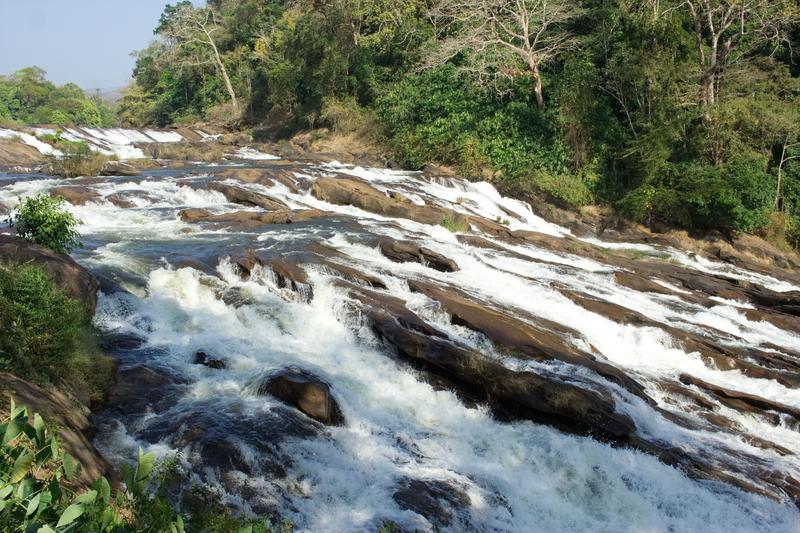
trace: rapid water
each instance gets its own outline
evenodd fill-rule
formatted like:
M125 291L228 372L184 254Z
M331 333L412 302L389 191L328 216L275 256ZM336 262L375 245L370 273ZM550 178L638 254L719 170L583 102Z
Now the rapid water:
M663 412L676 412L700 420L662 385L685 373L714 384L800 408L800 390L769 380L708 367L697 353L686 353L664 330L645 325L623 324L586 310L562 294L567 288L634 310L657 323L720 339L731 346L800 352L800 336L768 323L748 320L742 303L721 299L710 308L673 295L640 292L618 285L613 268L596 260L531 245L513 245L493 239L496 249L465 245L444 227L390 218L318 200L304 189L227 182L278 198L292 208L316 208L339 216L248 231L219 229L181 221L180 210L201 207L217 214L249 208L229 203L222 194L204 188L205 172L199 168L194 174L164 173L145 181L114 178L88 185L104 198L71 209L81 220L86 247L74 253L82 264L126 290L101 295L95 321L106 332L143 339L142 345L117 351L124 367L142 362L181 377L187 384L166 411L132 419L104 417L96 444L112 462L132 458L137 446L177 459L198 480L219 490L225 502L253 515L270 509L293 518L300 531L375 531L387 519L408 530L483 531L800 531L800 512L789 502L778 502L718 482L694 480L650 455L527 421L500 422L490 412L428 382L375 337L355 303L327 268L307 266L314 297L309 301L279 286L270 271L257 268L244 280L228 257L250 248L289 258L317 243L339 251L330 261L350 266L383 280L389 293L453 339L487 353L511 369L546 370L568 380L611 391L619 407L635 421L640 436L704 455L730 457L733 452L756 456L778 472L800 479L798 456L755 447L748 438L756 435L800 455L798 428L720 406L717 410L744 429L734 433L688 428L669 420ZM482 335L452 323L434 300L409 290L406 279L443 280L489 306L562 325L579 333L569 342L602 357L643 384L662 412L584 368L561 363L523 360L498 353ZM491 220L507 219L508 227L562 237L571 233L534 215L525 203L500 196L490 184L427 179L417 174L334 165L294 168L295 177L309 179L334 171L364 179L381 191L400 193L417 205L437 203ZM290 431L270 440L283 408L279 400L256 394L260 378L289 365L301 366L331 383L347 423L308 435ZM449 524L437 524L398 504L393 497L399 483L410 479L446 483L468 497L468 505L454 512ZM176 445L161 428L180 420L189 425L193 419L224 432L233 440L243 465L224 475L190 446ZM376 249L374 236L414 240L458 262L458 272L443 274L416 263L393 263ZM780 291L800 290L788 282L668 250L639 246L639 251L669 254L676 262L700 272L718 272ZM60 179L0 180L0 203L11 209L21 197L68 183ZM216 370L192 363L197 350L225 358L227 367ZM103 199L120 192L136 206L124 210ZM263 463L269 453L284 472L275 477L275 465Z

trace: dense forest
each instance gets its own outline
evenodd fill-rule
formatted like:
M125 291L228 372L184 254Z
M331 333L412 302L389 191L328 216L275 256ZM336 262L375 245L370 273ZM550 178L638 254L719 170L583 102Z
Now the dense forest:
M97 94L89 96L76 84L70 83L59 87L47 80L45 71L36 67L31 67L19 71L9 76L0 76L0 123L8 123L69 125L76 124L88 126L110 126L115 122L112 107Z
M277 139L306 129L323 128L377 138L403 167L420 168L430 162L452 165L467 176L491 179L511 192L543 191L555 201L575 207L596 203L612 205L627 217L653 225L666 223L691 229L758 232L785 246L800 246L800 66L792 49L799 35L800 8L795 0L210 0L202 8L185 1L166 7L149 47L136 53L135 82L118 106L116 121L128 125L166 125L206 121L252 130L257 139Z

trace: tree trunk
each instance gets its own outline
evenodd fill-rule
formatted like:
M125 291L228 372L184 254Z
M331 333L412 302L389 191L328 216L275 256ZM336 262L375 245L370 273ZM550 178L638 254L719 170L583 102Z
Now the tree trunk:
M777 185L775 203L775 207L776 211L780 211L782 206L781 205L781 198L782 176L782 170L785 160L787 144L785 141L783 144L781 156L778 168L777 179Z
M220 72L223 77L227 92L229 93L230 99L234 109L234 111L238 118L240 111L238 101L227 71L226 67L225 67L218 50L209 32L205 31L208 41L213 51L215 62Z
M543 92L541 76L538 67L533 67L533 72L534 90L537 106L541 110L544 106Z

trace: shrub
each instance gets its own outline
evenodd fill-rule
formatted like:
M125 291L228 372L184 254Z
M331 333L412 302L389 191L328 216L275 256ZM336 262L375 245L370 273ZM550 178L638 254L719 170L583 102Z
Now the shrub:
M87 312L55 286L40 268L33 266L24 266L9 270L0 269L0 369L40 383L64 380L75 390L90 399L97 399L104 391L112 372L110 360L101 353L95 342L95 335Z
M658 219L692 229L716 229L740 231L751 231L768 225L773 200L772 179L765 170L765 162L759 158L742 158L720 167L695 163L668 164L662 173L628 193L620 203L620 209L625 215L642 222L651 222Z
M51 197L45 193L27 198L20 202L10 222L15 227L18 234L22 238L36 243L60 253L67 253L72 249L81 245L78 240L80 236L76 229L80 222L64 207L65 201L62 197Z
M84 176L97 176L101 171L108 158L102 154L92 151L88 144L82 141L76 142L63 140L59 136L53 146L62 152L61 156L52 155L48 157L48 170L52 175L68 178Z

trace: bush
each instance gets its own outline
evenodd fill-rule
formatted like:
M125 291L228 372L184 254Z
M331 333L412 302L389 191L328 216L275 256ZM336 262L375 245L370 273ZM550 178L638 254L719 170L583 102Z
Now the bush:
M38 195L27 198L19 203L10 222L12 226L16 227L17 234L24 239L34 242L59 253L67 253L74 248L81 245L78 240L80 236L76 229L79 222L64 206L66 201L61 197L52 197L43 193Z
M623 214L638 221L650 223L657 219L691 229L717 229L749 232L768 225L773 201L773 180L765 170L765 162L758 158L736 160L721 167L695 163L670 163L661 174L628 193L620 203L619 207Z
M40 268L33 266L24 266L11 270L0 269L0 369L30 380L45 384L49 382L63 380L89 399L96 399L101 396L110 380L112 370L110 360L101 353L95 342L95 336L88 313L74 300L69 298L55 286Z
M92 151L88 144L82 141L76 142L64 140L57 136L53 146L62 152L62 156L48 156L48 170L52 175L68 178L87 176L95 176L99 175L108 158L102 154Z

